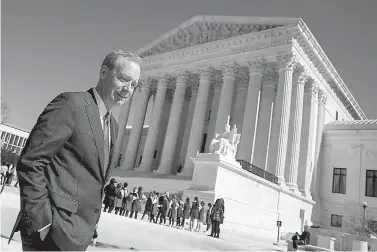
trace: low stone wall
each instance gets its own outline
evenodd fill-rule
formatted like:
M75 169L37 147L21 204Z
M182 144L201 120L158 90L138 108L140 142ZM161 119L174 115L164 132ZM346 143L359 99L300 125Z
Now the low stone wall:
M224 159L223 156L210 154L199 154L196 158L192 158L195 164L191 188L185 191L183 197L189 196L190 198L197 196L201 199L215 200L217 198L224 198L225 202L225 224L234 228L242 232L253 232L254 234L276 240L277 236L277 221L282 220L281 235L287 232L301 232L306 220L310 220L311 213L314 202L298 194L293 193L284 188L263 179L242 169L238 163Z
M370 246L370 251L377 251L377 239L371 238L355 235L342 235L345 233L333 230L316 228L311 228L310 231L311 235L311 239L310 244L314 244L313 245L317 244L317 239L318 235L322 235L334 237L336 239L335 242L334 247L336 251L352 251L353 249L353 241L355 240L368 242L368 246Z

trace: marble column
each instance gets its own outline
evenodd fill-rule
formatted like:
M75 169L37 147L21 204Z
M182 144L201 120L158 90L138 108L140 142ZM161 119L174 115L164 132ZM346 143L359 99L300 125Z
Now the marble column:
M213 69L209 67L198 69L200 78L198 94L196 101L192 123L190 133L184 167L181 175L189 177L192 177L194 165L193 160L192 162L191 157L195 157L200 148L202 137L203 137L204 119L207 107L207 102L210 86L211 81L213 74Z
M122 105L120 114L119 119L119 128L117 138L115 142L114 151L114 153L112 157L111 167L118 167L118 163L120 155L121 152L125 134L126 134L126 129L131 107L133 95L131 98Z
M299 159L301 139L302 120L303 110L304 90L304 86L308 77L307 73L305 72L302 66L296 68L293 75L293 81L291 105L291 113L289 125L288 148L286 162L286 168L285 172L288 186L291 191L298 192L297 180L298 172Z
M301 141L300 150L299 164L298 177L298 187L300 191L305 196L310 197L309 189L307 186L308 173L312 170L313 164L313 151L315 146L316 130L317 126L318 106L318 92L319 90L313 79L309 79L305 87L304 98L303 116L302 123Z
M234 89L234 83L236 75L238 71L238 66L233 62L227 62L222 64L223 84L221 90L221 92L217 114L215 132L220 132L218 133L224 132L225 126L230 115L231 111L232 101Z
M155 100L149 128L145 143L145 145L142 157L142 162L139 168L140 171L151 172L152 170L153 157L156 146L159 130L160 132L160 123L162 115L165 99L169 77L168 75L163 75L158 77L157 92L155 98Z
M268 146L269 141L270 137L271 121L272 109L276 96L276 91L278 79L278 75L276 70L270 66L266 68L262 81L261 99L260 104L258 117L256 134L255 139L255 145L253 159L252 164L266 171L266 166Z
M176 89L174 95L168 124L166 136L165 137L163 150L159 167L156 173L167 174L171 174L172 170L172 164L174 157L176 148L179 129L181 120L181 116L183 109L186 88L187 80L189 73L185 70L175 73L176 79Z
M246 115L243 119L241 137L240 144L238 148L237 159L243 160L251 163L254 139L255 128L257 111L258 103L258 98L259 92L261 88L262 79L262 75L265 68L265 59L261 57L257 57L259 58L254 58L248 61L249 69L249 82L246 101L244 113Z
M198 83L191 83L191 96L190 100L189 105L186 122L184 134L183 133L182 145L180 153L180 159L179 163L183 165L184 165L185 161L188 143L190 134L192 121L193 119L193 115L199 87Z
M277 90L277 94L273 122L274 122L271 128L271 138L268 157L268 171L274 174L278 177L278 183L283 186L285 186L284 172L287 149L288 131L290 114L292 83L292 76L293 68L296 62L295 56L290 52L276 56L277 57L279 72L279 80Z
M236 79L236 95L234 109L233 107L232 114L234 119L232 124L233 124L237 125L238 131L240 134L242 131L243 121L247 96L248 83L248 79L249 79L247 75L248 74L241 70L239 75Z
M209 152L209 146L212 139L215 135L215 133L221 133L219 132L215 132L215 128L219 104L221 92L222 80L214 80L213 83L214 88L214 92L211 110L210 120L208 125L207 142L206 140L205 152Z
M304 194L309 194L307 193L313 192L313 196L315 201L317 201L319 197L319 178L320 172L318 169L318 165L320 149L322 141L326 107L327 99L327 95L324 90L320 90L318 97L318 111L316 129L315 141L314 150L312 151L313 159L313 169L309 172L307 180L305 186Z
M132 122L132 126L131 133L128 143L126 153L126 157L122 168L128 170L134 170L135 161L137 154L138 149L141 135L143 128L143 124L149 99L150 84L150 80L147 79L139 80L140 84L140 95L138 98L139 105L137 108L136 114L134 118L134 122ZM135 97L133 100L136 101Z

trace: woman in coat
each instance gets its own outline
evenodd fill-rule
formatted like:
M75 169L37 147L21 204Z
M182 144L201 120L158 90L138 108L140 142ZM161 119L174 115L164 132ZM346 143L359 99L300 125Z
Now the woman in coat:
M137 219L137 216L140 211L141 213L141 201L147 200L144 194L142 192L143 188L141 187L139 187L137 192L136 195L133 200L132 207L132 211L130 217L131 219L134 216L135 219Z
M190 230L191 232L194 227L195 223L199 216L199 202L198 197L195 197L194 199L194 203L193 201L192 204L190 215Z
M220 224L224 218L224 214L223 209L224 209L222 201L219 199L217 199L213 207L211 212L212 226L212 231L210 236L214 237L215 238L219 238L220 230Z
M137 193L137 189L138 188L134 187L132 192L128 194L128 196L126 198L126 211L125 216L128 217L128 214L132 211L132 207L134 198L136 198L137 194L136 191ZM131 215L130 217L132 218Z
M186 202L184 203L183 210L183 217L181 225L183 229L185 222L185 220L186 220L190 218L191 207L190 202L190 198L186 198Z
M118 184L117 184L115 192L115 214L117 215L119 211L119 215L121 212L122 205L123 201L124 193L121 182Z
M158 207L159 197L159 193L155 193L153 196L152 201L152 209L151 213L150 222L152 222L157 223L157 219L156 217L158 213L159 208Z
M120 215L124 216L127 208L127 197L129 193L127 187L128 187L128 183L126 182L124 182L123 187L123 192L124 198L123 196L121 211Z

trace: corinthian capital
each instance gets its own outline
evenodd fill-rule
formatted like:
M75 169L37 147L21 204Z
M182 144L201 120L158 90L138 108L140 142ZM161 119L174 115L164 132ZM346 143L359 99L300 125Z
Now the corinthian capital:
M277 86L278 78L278 74L276 70L270 66L268 66L265 70L262 79L263 86Z
M293 82L297 84L305 84L309 76L305 69L301 66L296 66L293 73Z
M190 74L190 71L189 73L186 69L182 69L177 71L174 73L175 78L176 76L177 83L182 82L186 82Z
M319 87L318 86L312 78L309 78L305 86L304 90L305 94L313 96L315 99L319 99L318 98Z
M223 62L221 65L221 66L223 77L228 77L235 78L239 70L239 67L235 62L231 61L229 62Z
M320 89L318 95L318 102L324 106L326 105L327 101L327 95L324 90Z
M145 77L141 77L139 80L139 87L141 91L144 90L148 90L148 92L151 86L151 79L147 76L143 76Z
M237 76L235 81L237 86L240 88L245 89L247 89L248 85L248 77L247 73L244 72L246 71L241 70L243 71L239 71L239 75Z
M266 62L264 57L255 57L257 58L253 58L247 61L249 68L250 74L254 73L258 73L262 74L266 67Z
M201 66L197 69L199 76L200 80L206 80L210 81L212 78L214 73L214 69L212 67L208 66Z
M286 53L279 54L276 56L279 69L279 70L288 69L292 70L295 65L297 62L297 57L291 52L284 52Z
M156 77L156 78L158 82L158 87L167 87L168 84L171 77L169 76L171 75L166 74L162 74L157 76Z

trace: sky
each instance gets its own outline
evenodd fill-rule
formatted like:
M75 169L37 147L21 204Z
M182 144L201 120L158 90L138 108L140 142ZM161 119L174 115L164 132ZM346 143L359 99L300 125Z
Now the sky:
M2 57L1 96L9 108L8 124L30 131L39 115L47 104L59 93L69 91L85 91L97 84L101 62L107 53L115 49L137 50L194 16L199 15L251 16L274 17L302 17L359 104L369 118L377 118L376 100L377 88L376 78L377 54L377 16L375 12L377 8L377 0L201 0L2 0L1 15L1 35Z

